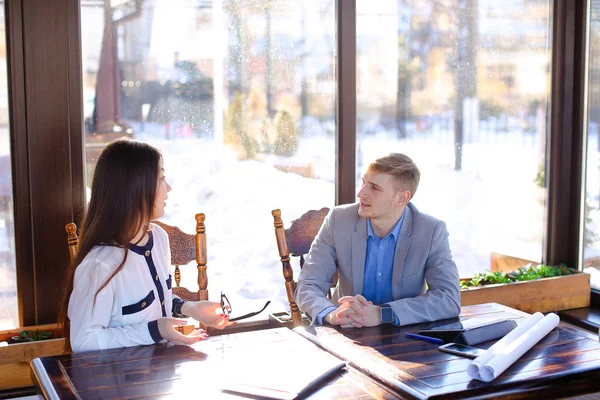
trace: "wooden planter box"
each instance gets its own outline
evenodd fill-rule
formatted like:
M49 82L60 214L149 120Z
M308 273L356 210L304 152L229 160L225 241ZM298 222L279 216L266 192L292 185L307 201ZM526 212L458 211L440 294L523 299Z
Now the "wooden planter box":
M478 287L472 287L461 290L461 302L462 306L492 302L496 302L529 313L558 311L575 308L588 307L590 303L590 275L585 273L576 274L529 281L517 282L507 284L489 285Z
M32 386L30 363L31 360L38 357L64 354L65 338L47 339L46 340L24 343L9 344L8 346L0 346L0 390L19 388ZM59 331L54 323L51 325L45 325L19 328L8 331L0 331L0 342L11 337L17 335L20 330L29 330L52 331L54 337Z

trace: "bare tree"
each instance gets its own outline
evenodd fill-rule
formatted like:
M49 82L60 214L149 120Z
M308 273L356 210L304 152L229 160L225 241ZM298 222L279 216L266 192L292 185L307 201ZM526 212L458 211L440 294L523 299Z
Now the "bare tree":
M419 64L424 64L437 36L436 29L432 21L434 6L430 3L426 10L421 10L422 21L418 24L412 24L413 15L418 4L413 1L405 0L398 0L398 39L397 85L396 120L397 137L402 138L407 138L407 127L411 114L411 102L412 80L415 74L421 69Z
M464 140L464 106L466 98L474 98L477 93L477 70L476 65L477 43L477 0L457 0L456 10L457 20L456 56L454 66L455 85L456 91L454 131L455 170L462 170L462 159Z

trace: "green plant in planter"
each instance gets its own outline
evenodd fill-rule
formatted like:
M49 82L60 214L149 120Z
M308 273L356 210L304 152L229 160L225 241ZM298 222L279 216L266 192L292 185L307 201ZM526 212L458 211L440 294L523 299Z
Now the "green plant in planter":
M9 343L23 343L50 339L52 335L52 332L44 331L38 331L37 329L33 331L28 330L24 330L20 331L18 336L14 336L10 339L6 341Z
M496 284L502 284L522 281L526 281L539 279L558 276L570 275L577 272L570 269L564 264L558 266L546 265L541 264L536 266L530 264L515 271L507 272L486 272L477 274L470 280L465 282L461 282L461 289L480 286Z

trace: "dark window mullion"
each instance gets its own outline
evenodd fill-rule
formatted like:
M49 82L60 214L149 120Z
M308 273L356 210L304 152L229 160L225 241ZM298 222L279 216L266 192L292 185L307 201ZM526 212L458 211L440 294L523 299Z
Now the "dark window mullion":
M81 41L81 17L79 0L66 0L67 19L69 23L67 29L68 64L69 100L69 127L71 172L72 220L82 222L86 204L85 161L84 156L83 117L83 91Z
M33 325L37 322L35 301L34 268L31 221L31 212L28 144L25 87L25 77L22 6L22 1L8 1L3 4L5 8L8 84L9 114L9 122L11 149L14 219L17 285L19 320L19 326Z
M582 174L584 103L584 88L586 21L587 1L555 0L553 4L552 39L552 71L550 141L548 152L546 171L548 178L548 207L547 226L544 262L552 264L566 263L570 267L579 268L580 212L580 205L582 193Z

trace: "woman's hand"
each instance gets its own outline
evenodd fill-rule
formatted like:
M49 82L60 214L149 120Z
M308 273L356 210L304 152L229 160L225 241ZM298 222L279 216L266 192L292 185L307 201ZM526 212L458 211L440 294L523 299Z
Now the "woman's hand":
M205 325L219 329L222 329L229 325L235 324L235 322L229 322L229 316L223 312L220 303L207 301L201 301L195 302L187 301L182 306L181 312L186 315L188 315Z
M160 335L165 339L166 339L177 344L182 344L189 345L205 339L209 335L202 329L196 329L188 335L184 335L176 330L176 326L181 325L186 325L188 321L178 318L162 317L157 320L157 324Z

